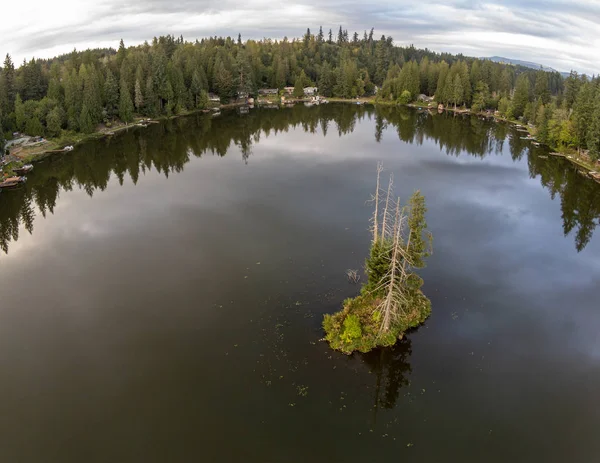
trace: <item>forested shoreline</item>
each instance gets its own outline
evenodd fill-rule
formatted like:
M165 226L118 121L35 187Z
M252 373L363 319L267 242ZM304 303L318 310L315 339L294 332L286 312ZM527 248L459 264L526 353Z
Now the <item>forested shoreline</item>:
M272 88L317 86L321 95L328 97L353 98L366 95L375 96L376 101L403 104L417 100L420 95L428 95L446 106L471 108L473 112L487 110L494 111L506 118L533 124L538 140L558 149L588 149L591 159L598 159L600 152L600 79L581 76L574 72L564 80L560 74L456 55L394 45L392 37L374 38L374 31L351 35L340 27L338 33L319 31L314 35L309 29L301 39L265 40L260 41L215 37L189 42L180 37L164 36L138 46L126 47L122 40L118 49L97 49L71 53L47 60L33 59L16 68L8 54L0 72L0 149L13 132L55 138L74 133L93 133L100 126L110 126L117 121L131 122L136 115L147 117L170 116L207 107L209 93L216 93L222 102L228 102L240 95L256 95L260 88Z

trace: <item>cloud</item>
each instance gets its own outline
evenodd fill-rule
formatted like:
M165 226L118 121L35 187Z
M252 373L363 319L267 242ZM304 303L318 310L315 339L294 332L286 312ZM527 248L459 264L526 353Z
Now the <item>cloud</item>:
M155 0L122 2L115 0L57 0L53 2L31 0L24 6L14 1L3 7L8 26L0 30L0 53L11 53L17 62L34 56L44 57L90 47L116 47L122 37L127 44L137 44L156 36L168 34L182 35L189 40L215 35L237 36L240 32L244 38L265 38L300 37L309 26L315 31L322 24L326 33L331 28L335 32L340 24L352 32L375 28L377 36L392 35L396 43L473 56L489 56L496 55L536 62L563 71L574 69L592 74L600 70L594 55L600 44L595 32L600 21L600 3L590 0L580 0L575 4L569 1L498 1L455 0L443 1L374 0L368 3L356 0L310 1L281 1L251 0L241 3L230 0L180 0Z

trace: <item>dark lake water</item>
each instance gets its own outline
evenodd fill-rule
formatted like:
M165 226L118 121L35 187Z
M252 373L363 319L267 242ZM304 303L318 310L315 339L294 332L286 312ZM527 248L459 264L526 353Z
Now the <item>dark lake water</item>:
M532 147L508 126L471 118L424 114L406 109L327 105L276 110L256 109L244 116L232 110L212 119L206 115L183 118L88 144L38 164L24 189L0 193L0 462L391 462L597 462L600 458L600 235L600 185L579 175L571 164ZM339 310L342 301L359 290L345 279L345 269L362 269L369 245L369 196L374 191L376 163L380 160L394 176L397 191L404 200L418 187L426 196L435 251L422 273L425 292L432 301L432 317L394 348L351 357L336 353L320 342L322 314Z

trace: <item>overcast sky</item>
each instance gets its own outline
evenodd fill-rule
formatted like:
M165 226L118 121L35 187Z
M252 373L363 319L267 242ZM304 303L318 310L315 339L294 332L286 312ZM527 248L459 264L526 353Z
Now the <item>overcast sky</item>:
M351 32L375 28L376 37L391 35L397 44L407 45L474 56L501 56L532 61L563 71L573 69L591 74L599 72L598 51L600 47L600 0L493 0L487 1L465 0L434 1L382 0L289 0L284 2L260 0L128 0L6 0L1 3L3 20L0 29L0 57L10 52L16 62L35 57L44 58L71 51L75 47L80 50L92 47L117 47L121 37L127 45L138 44L155 36L171 34L190 40L212 35L230 35L236 37L240 31L243 38L267 38L300 37L309 26L314 33L321 24L326 32L331 28L336 32L340 24Z

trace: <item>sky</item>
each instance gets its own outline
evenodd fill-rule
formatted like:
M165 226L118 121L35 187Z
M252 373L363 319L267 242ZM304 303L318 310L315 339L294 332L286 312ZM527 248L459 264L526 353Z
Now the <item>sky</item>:
M160 35L172 34L190 41L207 36L219 35L236 37L240 32L243 39L301 37L309 26L314 34L321 24L326 33L331 27L335 34L341 24L350 34L374 28L376 36L391 35L397 45L414 45L420 48L480 57L499 56L536 62L560 71L576 70L590 74L600 74L597 52L600 48L600 36L597 32L600 21L600 0L493 0L487 1L465 0L432 1L384 0L287 0L244 0L135 0L7 0L2 4L3 20L0 29L0 56L10 53L17 64L33 57L47 58L71 51L100 47L117 47L122 37L127 45L136 45Z

